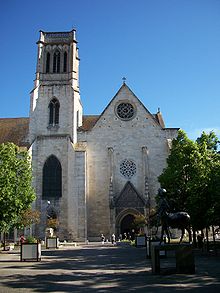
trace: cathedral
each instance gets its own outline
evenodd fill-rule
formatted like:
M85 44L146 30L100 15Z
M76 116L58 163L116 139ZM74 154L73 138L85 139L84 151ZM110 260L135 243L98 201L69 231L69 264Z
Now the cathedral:
M176 137L178 128L166 128L160 110L155 114L150 113L146 107L124 81L112 99L100 115L83 115L83 106L80 98L79 77L79 57L75 30L67 32L48 32L40 31L40 37L38 42L36 79L31 93L29 118L0 118L0 142L12 141L21 147L27 147L32 158L33 176L33 183L37 197L33 207L41 212L41 223L36 226L34 232L37 237L44 238L48 217L56 219L58 224L56 233L61 240L84 241L95 241L99 239L102 232L108 239L113 232L117 236L124 233L131 232L134 216L139 214L146 215L155 203L155 196L159 187L158 177L166 166L166 162L170 149L172 139Z

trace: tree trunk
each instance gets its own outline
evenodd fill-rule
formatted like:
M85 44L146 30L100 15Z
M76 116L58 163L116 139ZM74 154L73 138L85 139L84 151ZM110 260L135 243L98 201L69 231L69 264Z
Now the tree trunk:
M193 229L193 245L196 249L197 245L196 232L194 228Z
M208 227L206 227L206 249L208 253L210 249L209 246L209 242L208 231Z
M3 235L3 249L5 252L6 248L6 232L4 232Z
M217 254L217 250L216 246L215 235L214 227L212 224L212 230L213 238L214 250L216 256Z

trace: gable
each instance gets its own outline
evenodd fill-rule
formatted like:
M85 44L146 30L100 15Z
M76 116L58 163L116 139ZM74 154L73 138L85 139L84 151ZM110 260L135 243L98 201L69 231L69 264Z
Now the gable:
M115 200L115 205L116 207L125 208L142 208L146 204L144 199L142 197L137 191L133 185L129 180L125 185L120 194Z
M148 110L126 84L124 83L106 107L102 113L98 116L92 115L83 117L83 126L78 130L85 131L89 131L97 127L103 126L103 122L117 122L115 121L122 122L127 122L129 119L132 123L135 122L139 122L136 120L141 119L145 125L146 122L149 124L154 125L154 127L161 129L165 128L164 122L161 113L159 112L155 114L151 114Z

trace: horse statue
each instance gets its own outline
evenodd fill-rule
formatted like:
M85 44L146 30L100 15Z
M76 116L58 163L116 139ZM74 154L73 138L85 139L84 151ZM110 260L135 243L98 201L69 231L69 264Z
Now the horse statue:
M170 235L169 227L171 228L175 228L180 229L182 233L181 236L179 244L180 243L181 243L186 229L189 235L189 242L191 242L190 220L190 217L188 213L184 212L180 212L172 213L164 212L164 213L161 217L161 226L162 224L161 234L160 243L162 242L165 235L166 234L168 239L168 243L170 243L171 236Z
M166 190L161 188L158 190L158 194L160 198L159 207L157 212L162 226L161 233L160 244L163 240L166 233L168 239L168 243L170 243L171 236L170 235L169 227L172 228L176 228L181 230L182 232L180 240L179 244L180 243L181 243L186 229L189 235L189 242L191 242L190 220L190 216L188 213L184 212L176 212L174 213L168 212L170 209L169 205L165 197Z

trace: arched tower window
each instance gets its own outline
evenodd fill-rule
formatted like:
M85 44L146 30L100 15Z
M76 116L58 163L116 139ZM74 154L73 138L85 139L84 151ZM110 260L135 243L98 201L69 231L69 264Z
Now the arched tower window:
M43 187L42 198L58 198L62 196L62 168L60 163L58 159L53 155L51 155L46 161L43 167Z
M50 71L50 54L51 53L47 52L46 57L46 73L49 73Z
M64 52L63 65L63 72L67 72L67 52Z
M58 125L59 123L59 110L60 106L59 101L55 98L53 98L50 102L48 107L49 109L49 125Z
M60 71L60 53L57 49L54 53L53 58L53 73L59 73Z

